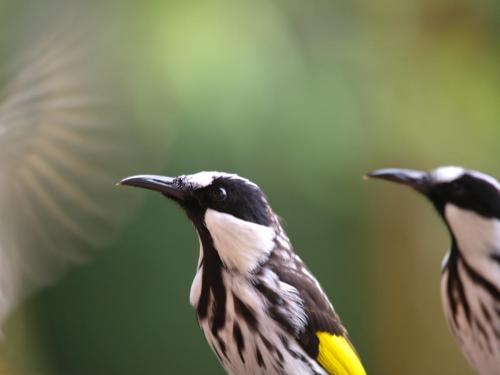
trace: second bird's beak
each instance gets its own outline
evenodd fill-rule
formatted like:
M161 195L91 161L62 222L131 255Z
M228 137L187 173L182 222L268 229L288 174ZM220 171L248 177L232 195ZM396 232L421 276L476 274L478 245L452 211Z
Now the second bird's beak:
M429 190L429 183L428 174L425 172L414 170L406 169L402 169L391 168L387 169L380 169L373 172L367 174L367 177L376 178L390 181L409 186L418 191L424 194L427 194Z
M185 200L187 193L183 186L179 185L175 178L155 175L138 175L125 178L118 183L118 185L124 185L138 187L160 192L161 193L170 198L179 202L183 202Z

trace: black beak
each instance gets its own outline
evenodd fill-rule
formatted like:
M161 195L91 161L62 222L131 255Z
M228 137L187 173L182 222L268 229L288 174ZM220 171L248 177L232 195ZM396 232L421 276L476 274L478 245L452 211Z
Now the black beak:
M154 175L137 175L135 176L131 176L123 179L116 185L124 185L138 187L160 192L161 193L170 198L179 202L183 202L186 197L186 193L185 189L176 182L176 178Z
M367 177L376 178L390 181L409 186L418 191L424 194L427 194L429 190L429 183L428 174L425 172L415 170L390 168L391 169L380 169L375 171L368 174L367 173Z

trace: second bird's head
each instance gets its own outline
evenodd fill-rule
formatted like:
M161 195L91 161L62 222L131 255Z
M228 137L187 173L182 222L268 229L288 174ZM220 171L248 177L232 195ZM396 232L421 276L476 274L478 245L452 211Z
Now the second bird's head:
M481 233L486 236L492 237L488 241L493 242L500 234L500 184L495 178L480 172L457 167L440 167L430 172L426 172L404 169L381 169L368 174L369 177L387 180L409 186L426 196L434 205L450 229L453 237L462 237L477 242L477 236Z
M461 209L474 212L484 217L500 217L500 183L494 178L483 173L458 167L440 167L428 173L414 170L404 169L381 169L368 174L369 177L387 180L409 186L426 196L444 217L447 205L459 207Z
M241 271L251 270L258 263L260 258L269 253L274 245L276 230L279 225L276 217L272 211L262 190L254 183L237 175L220 172L200 172L195 174L170 177L151 175L138 175L125 178L118 184L143 188L159 192L180 205L196 228L203 247L213 246L227 267L236 268Z

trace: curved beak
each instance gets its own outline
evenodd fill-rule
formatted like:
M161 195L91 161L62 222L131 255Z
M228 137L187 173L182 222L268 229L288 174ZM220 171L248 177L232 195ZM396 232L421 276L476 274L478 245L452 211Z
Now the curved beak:
M181 202L185 200L186 196L186 191L177 183L175 178L156 175L135 175L123 179L116 185L123 185L137 187L157 191L174 200Z
M367 177L380 179L398 183L409 186L418 191L424 194L427 194L429 190L429 183L428 174L425 172L415 170L405 169L390 168L388 169L380 169L370 173L366 175Z

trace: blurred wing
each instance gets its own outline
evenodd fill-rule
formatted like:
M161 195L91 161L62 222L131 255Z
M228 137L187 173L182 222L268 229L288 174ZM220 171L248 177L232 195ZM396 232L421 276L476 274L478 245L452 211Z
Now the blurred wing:
M118 121L107 92L100 83L109 79L94 68L92 60L99 54L87 47L88 41L66 35L34 43L17 63L18 68L0 94L0 323L21 298L31 291L50 282L70 263L79 263L87 259L92 250L101 245L115 233L118 225L130 208L131 201L125 189L114 188L117 180L131 172L135 173L141 164L143 146L138 144L133 130Z

